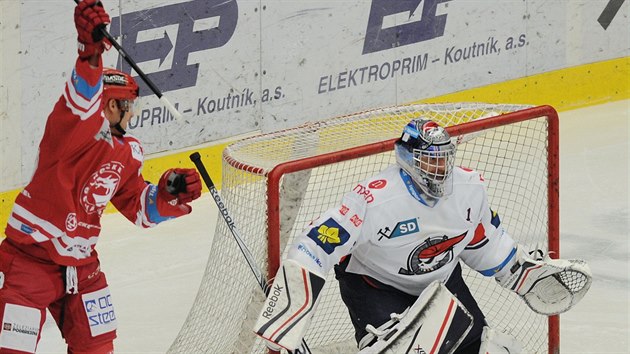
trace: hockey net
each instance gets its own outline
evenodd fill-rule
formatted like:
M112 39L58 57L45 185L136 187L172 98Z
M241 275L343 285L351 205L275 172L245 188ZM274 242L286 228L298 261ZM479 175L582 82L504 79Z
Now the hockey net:
M334 205L359 182L394 163L393 142L412 118L427 117L446 127L458 143L456 164L481 171L488 185L489 201L512 236L520 243L530 247L537 245L552 252L552 257L558 257L558 118L554 108L499 104L459 103L408 105L377 109L304 125L299 127L244 139L226 147L223 157L222 196L229 212L259 267L273 277L287 247L309 222ZM251 330L265 298L225 223L218 221L205 273L196 299L185 323L170 349L171 353L265 353L265 346ZM486 278L463 266L465 279L492 327L516 336L529 353L556 353L558 349L558 318L534 314L517 295L497 285L493 278ZM313 353L356 353L351 322L339 295L334 274L329 274L311 325L305 338Z

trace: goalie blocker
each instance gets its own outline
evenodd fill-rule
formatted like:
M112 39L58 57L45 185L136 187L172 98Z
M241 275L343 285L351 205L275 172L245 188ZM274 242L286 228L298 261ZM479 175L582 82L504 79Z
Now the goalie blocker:
M275 350L282 348L292 351L299 347L312 318L318 297L325 283L325 278L306 269L293 260L287 259L283 263L276 276L267 296L266 301L261 311L254 329L257 334L267 341L268 347Z

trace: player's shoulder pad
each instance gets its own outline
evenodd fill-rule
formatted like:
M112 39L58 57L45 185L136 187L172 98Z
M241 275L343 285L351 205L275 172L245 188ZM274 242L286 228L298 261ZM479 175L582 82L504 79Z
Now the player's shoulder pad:
M453 173L454 183L461 184L475 184L484 185L486 184L485 179L481 173L475 170L465 167L459 166L454 169Z
M139 139L134 136L129 134L125 134L124 139L125 143L130 147L132 156L135 160L142 162L144 161L144 150L142 144L139 140Z
M389 189L393 184L395 180L393 177L397 176L397 169L392 166L369 178L356 184L352 190L353 194L357 194L360 198L364 199L366 203L371 204L377 202L391 194Z

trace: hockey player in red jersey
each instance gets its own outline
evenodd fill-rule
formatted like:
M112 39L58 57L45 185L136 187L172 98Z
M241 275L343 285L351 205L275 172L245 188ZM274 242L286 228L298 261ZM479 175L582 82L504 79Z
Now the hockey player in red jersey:
M38 160L32 179L17 197L5 231L7 237L0 245L0 315L3 325L0 329L0 353L35 353L48 308L68 345L68 353L111 353L116 335L116 316L105 276L100 268L96 245L101 228L100 218L109 201L128 219L139 227L152 227L166 220L189 214L193 208L187 204L201 196L201 182L195 169L176 168L165 171L157 185L145 182L141 173L144 157L141 143L125 131L133 113L133 104L138 96L138 86L131 76L117 70L103 68L101 54L109 47L100 30L111 22L109 16L98 0L84 0L76 6L74 16L78 37L78 56L73 70L47 120L44 134L40 143Z

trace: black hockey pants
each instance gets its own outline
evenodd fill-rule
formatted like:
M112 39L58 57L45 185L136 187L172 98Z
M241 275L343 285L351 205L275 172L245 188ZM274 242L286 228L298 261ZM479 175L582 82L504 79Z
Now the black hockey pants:
M349 261L350 255L339 264L335 266L336 277L339 282L341 296L349 312L350 317L355 329L355 338L357 343L368 333L365 328L368 323L377 328L389 320L391 313L401 313L415 302L418 297L401 291L367 276L351 273L345 271ZM474 320L473 327L454 354L478 354L483 326L485 326L485 317L464 281L461 271L461 265L458 264L445 285L470 312Z

